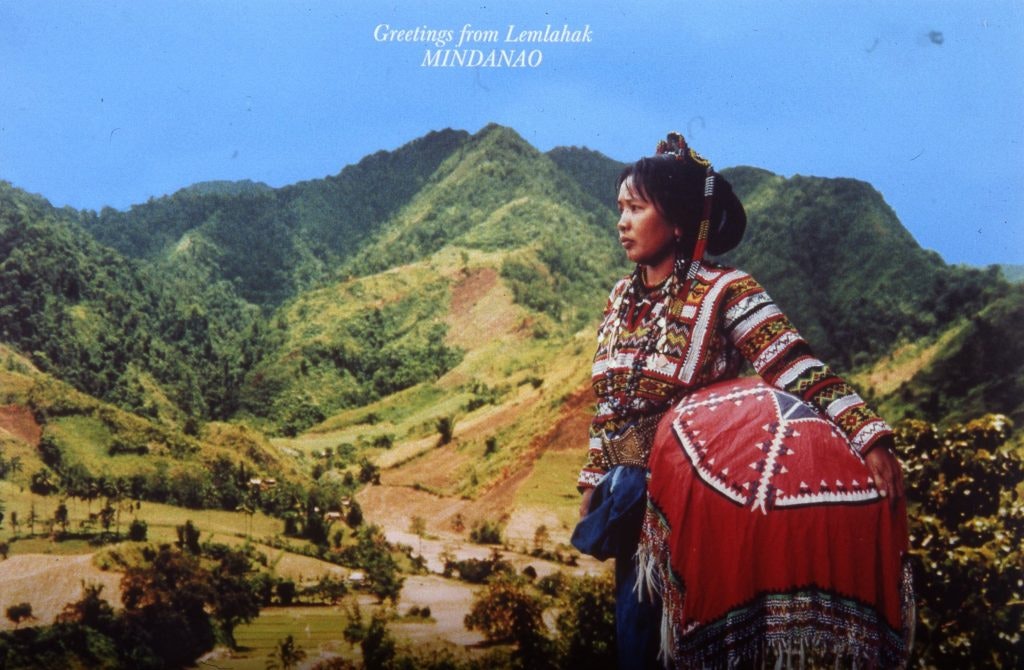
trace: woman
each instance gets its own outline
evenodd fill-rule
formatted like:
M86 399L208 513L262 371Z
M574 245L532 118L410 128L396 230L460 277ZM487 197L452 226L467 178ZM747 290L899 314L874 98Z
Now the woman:
M613 287L598 335L592 382L599 402L590 430L589 460L580 473L581 519L572 541L587 554L616 558L616 614L620 668L664 665L729 667L808 652L867 666L898 665L905 654L909 583L904 564L906 537L902 482L889 426L862 402L854 390L818 359L761 287L747 273L707 262L704 253L722 254L738 244L747 224L743 207L727 182L675 132L658 144L657 155L628 166L618 181L619 239L636 270ZM745 360L751 364L762 380L735 381ZM836 548L848 554L838 559L829 553ZM755 414L770 406L773 415Z

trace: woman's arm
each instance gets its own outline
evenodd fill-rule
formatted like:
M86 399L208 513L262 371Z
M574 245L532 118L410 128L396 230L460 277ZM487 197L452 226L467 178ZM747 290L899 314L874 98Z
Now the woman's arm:
M847 436L854 448L863 456L881 495L891 494L894 500L903 494L899 466L892 453L893 440L891 428L860 397L852 387L826 364L814 356L809 345L759 284L748 274L732 281L726 292L723 308L723 328L726 335L766 382L799 397L830 418Z

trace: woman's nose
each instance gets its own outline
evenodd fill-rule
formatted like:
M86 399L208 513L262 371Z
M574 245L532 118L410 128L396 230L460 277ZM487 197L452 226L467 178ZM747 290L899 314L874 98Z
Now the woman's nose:
M617 229L621 231L625 230L628 224L627 219L626 212L622 212L617 222Z

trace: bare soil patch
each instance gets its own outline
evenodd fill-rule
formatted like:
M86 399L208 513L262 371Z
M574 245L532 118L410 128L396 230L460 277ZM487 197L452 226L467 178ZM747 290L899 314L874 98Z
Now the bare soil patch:
M498 272L494 268L486 267L468 271L452 288L452 296L447 320L448 330L447 341L453 345L473 349L493 341L496 333L515 333L520 318L519 311L514 304L512 294L499 280Z
M102 596L115 607L120 608L120 584L122 573L101 570L92 563L93 554L73 555L22 554L13 556L0 562L0 613L12 605L24 602L31 604L35 620L32 625L51 624L68 603L78 601L83 596L83 583L103 585ZM15 625L4 617L0 622L0 629L12 629Z
M38 446L43 431L29 408L21 405L0 406L0 432L5 432L13 437L34 447Z

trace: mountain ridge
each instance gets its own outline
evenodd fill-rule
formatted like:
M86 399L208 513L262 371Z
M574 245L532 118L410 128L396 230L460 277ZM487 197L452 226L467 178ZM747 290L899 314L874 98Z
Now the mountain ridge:
M434 131L391 152L376 152L331 177L268 190L254 183L199 185L121 213L59 210L8 185L3 206L8 221L27 219L43 235L77 236L79 231L131 254L125 261L105 252L121 288L99 288L105 275L89 265L61 267L55 258L38 259L29 294L7 294L6 314L32 314L32 301L45 306L57 327L45 345L7 329L4 339L33 351L63 353L59 341L82 341L81 354L54 368L74 376L96 365L103 373L82 387L139 408L158 399L144 390L150 378L177 389L164 395L190 415L227 417L241 410L253 418L269 411L269 428L296 430L321 416L401 386L373 381L358 359L377 360L381 370L407 370L402 355L433 358L442 364L422 366L402 383L417 384L446 373L460 355L446 324L453 287L491 264L494 291L507 291L534 338L566 338L594 321L614 280L629 270L615 241L614 179L623 165L587 148L561 147L542 154L511 129L492 123L475 134L452 130ZM746 204L750 221L746 242L720 261L741 266L759 278L822 356L844 371L871 363L904 341L933 336L955 317L976 312L1007 289L992 272L947 266L937 255L920 248L874 188L859 180L779 176L758 168L738 167L722 170ZM379 334L323 325L315 339L303 343L291 330L302 326L302 309L333 309L305 296L395 270L429 278L420 292L431 296L433 314L405 306L406 312L419 314L419 323L388 317L374 304L341 312L386 319ZM101 355L108 342L100 303L83 298L83 287L103 295L144 293L157 284L165 297L134 297L138 317L118 317L123 341L141 343L114 356ZM168 376L164 364L143 356L141 345L164 341L159 351L185 351L183 372ZM302 369L329 375L314 400L289 407L280 397L301 398ZM32 266L16 254L3 260L10 280L26 282ZM391 358L380 359L354 342L378 337ZM72 258L101 254L83 238ZM174 318L148 313L162 302L173 306ZM365 299L344 290L337 294L356 305ZM31 243L11 238L5 254ZM325 401L326 389L333 389L344 402ZM269 392L265 373L282 382Z

